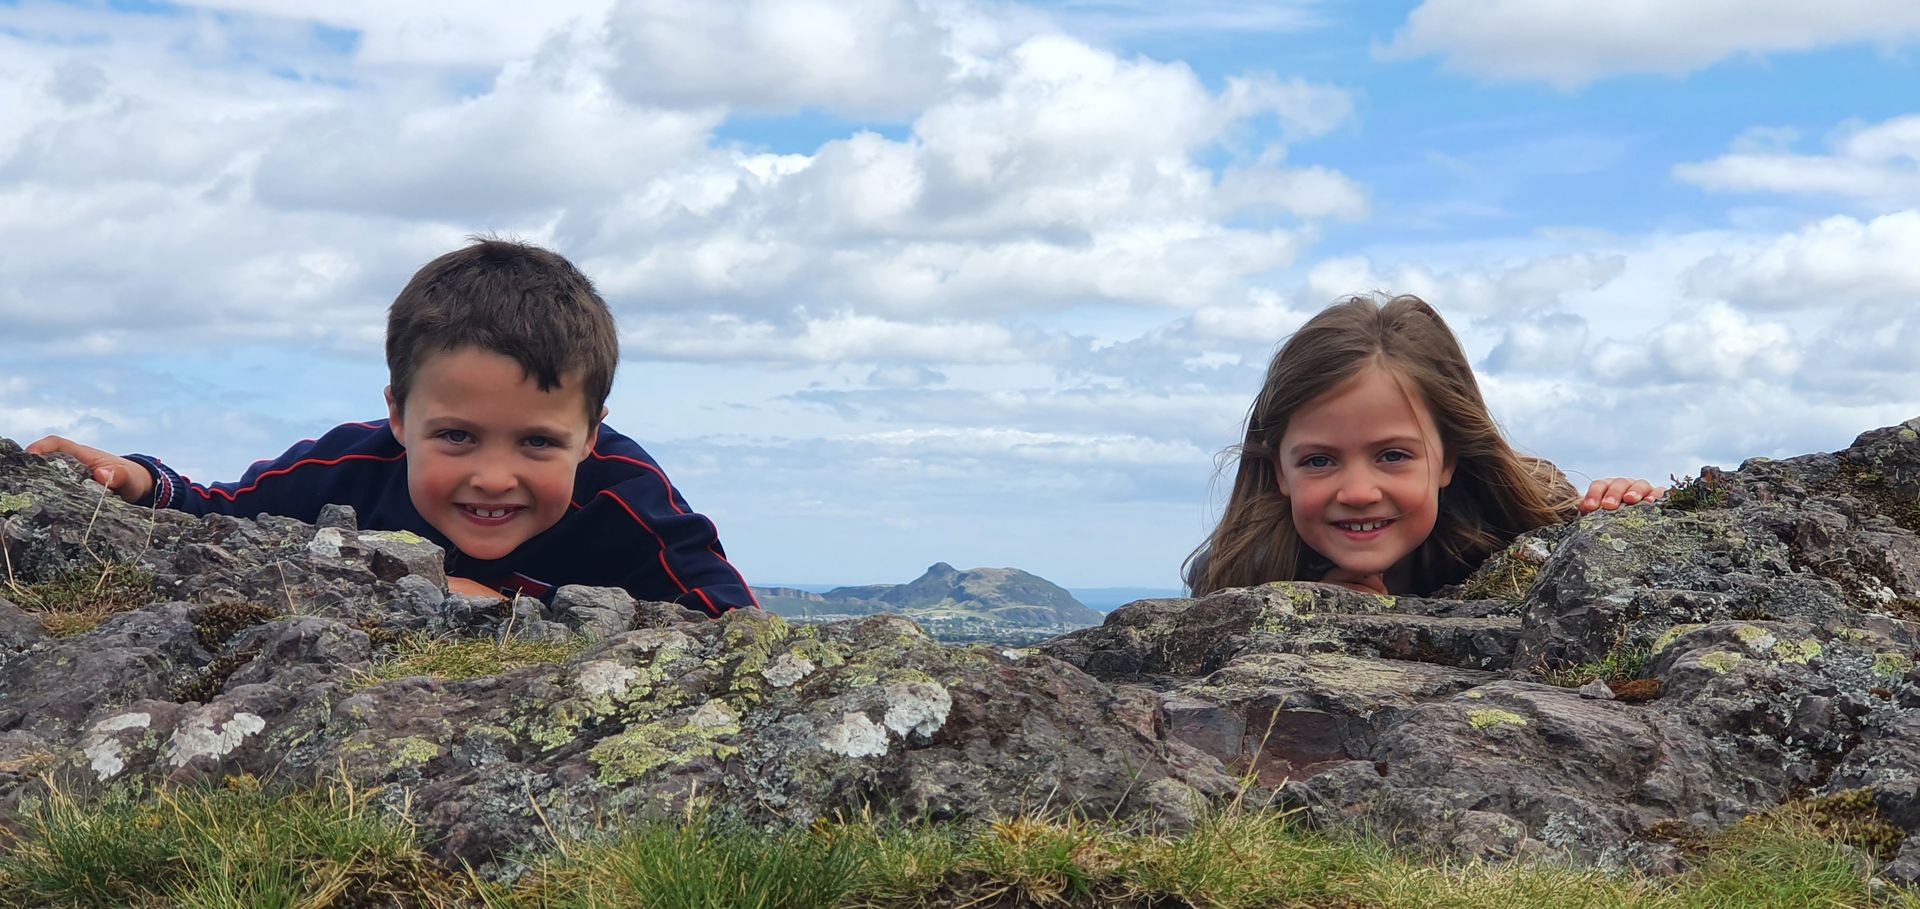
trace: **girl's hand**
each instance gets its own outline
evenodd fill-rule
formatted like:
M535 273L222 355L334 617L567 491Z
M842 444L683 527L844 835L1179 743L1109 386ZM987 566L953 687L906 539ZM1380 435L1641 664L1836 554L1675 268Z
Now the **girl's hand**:
M1666 488L1654 488L1647 480L1627 478L1607 478L1594 481L1579 505L1579 511L1583 514L1602 509L1613 511L1624 505L1631 505L1646 501L1654 501L1666 492Z

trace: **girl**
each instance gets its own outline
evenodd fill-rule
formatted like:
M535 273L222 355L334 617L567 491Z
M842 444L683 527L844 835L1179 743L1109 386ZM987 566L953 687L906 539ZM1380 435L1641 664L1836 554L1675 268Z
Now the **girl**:
M1398 296L1382 305L1367 297L1347 298L1311 318L1275 355L1248 417L1244 441L1238 448L1239 468L1224 515L1207 542L1188 558L1187 579L1194 595L1279 580L1316 580L1380 594L1426 594L1463 578L1520 533L1594 510L1656 499L1662 493L1643 480L1596 480L1582 499L1549 463L1517 454L1499 433L1457 339L1434 310L1416 296Z

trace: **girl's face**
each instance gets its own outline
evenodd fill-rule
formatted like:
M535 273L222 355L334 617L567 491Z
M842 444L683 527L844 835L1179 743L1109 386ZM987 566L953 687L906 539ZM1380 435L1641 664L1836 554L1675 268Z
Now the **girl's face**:
M1280 445L1276 466L1280 490L1289 498L1294 526L1304 543L1336 564L1326 580L1387 589L1387 574L1430 536L1437 518L1439 490L1450 483L1454 464L1440 446L1438 429L1426 404L1405 390L1389 371L1376 364L1292 413Z

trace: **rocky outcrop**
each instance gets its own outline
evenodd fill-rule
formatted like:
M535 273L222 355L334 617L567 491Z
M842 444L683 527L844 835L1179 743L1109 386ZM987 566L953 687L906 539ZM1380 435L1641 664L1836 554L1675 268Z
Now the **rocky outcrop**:
M0 439L0 541L9 580L0 584L0 809L35 795L42 773L80 791L217 780L242 773L294 787L345 779L407 809L442 855L482 865L637 815L678 812L692 796L712 800L715 812L759 823L803 824L838 811L943 820L1075 805L1093 814L1177 820L1232 787L1217 761L1163 733L1158 696L1141 687L1108 685L1051 657L937 645L909 621L887 615L823 626L795 625L753 610L710 621L668 604L636 603L619 590L562 588L551 605L448 596L438 548L411 535L357 531L348 512L330 512L318 527L283 519L199 518L126 506L83 479L73 462L41 460ZM420 642L477 642L483 654L509 640L576 643L562 660L467 677L394 676L395 658ZM130 583L146 594L84 634L50 636L46 589L125 589Z
M1198 802L1249 781L1318 824L1366 831L1431 854L1481 859L1534 858L1660 870L1679 867L1688 838L1793 800L1829 797L1879 824L1888 877L1911 882L1920 862L1920 420L1866 433L1845 451L1710 470L1664 500L1529 533L1460 586L1429 597L1378 597L1323 585L1282 583L1189 599L1140 600L1029 655L932 643L909 621L886 615L809 627L748 613L707 622L665 604L633 603L617 591L564 588L552 603L499 604L446 595L439 551L417 538L355 531L349 514L329 514L318 528L283 520L198 519L125 507L79 478L72 463L41 461L0 442L0 543L11 578L0 604L0 808L34 794L43 773L77 788L131 788L248 773L291 786L344 777L406 807L444 855L482 863L632 815L675 810L696 792L735 817L786 824L865 807L903 818L967 818L1068 806L1089 815L1182 824ZM395 655L420 639L579 641L555 660L463 678L392 673ZM84 633L24 593L101 575L100 565L120 565L94 589L145 579L132 607Z
M1789 800L1866 789L1868 810L1908 835L1894 870L1920 864L1920 670L1920 421L1865 433L1846 451L1775 461L1755 458L1733 473L1710 469L1660 503L1600 514L1524 536L1462 586L1432 598L1378 597L1315 584L1275 584L1189 600L1143 601L1114 611L1103 626L1052 641L1043 651L1111 682L1139 684L1163 695L1161 716L1171 734L1264 781L1319 823L1363 829L1430 852L1473 858L1571 856L1583 862L1659 870L1678 864L1675 831L1716 829Z

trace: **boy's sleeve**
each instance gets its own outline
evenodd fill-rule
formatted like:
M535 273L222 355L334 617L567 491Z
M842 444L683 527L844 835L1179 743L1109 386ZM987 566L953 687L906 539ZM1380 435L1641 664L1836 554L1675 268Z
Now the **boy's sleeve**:
M153 456L138 453L125 456L147 468L155 480L151 492L138 505L175 509L197 515L220 514L248 517L264 513L312 522L329 501L358 506L351 496L341 496L339 471L325 469L358 460L398 460L405 455L364 451L372 424L346 424L317 439L299 442L275 459L254 463L237 482L197 485Z
M598 496L612 499L618 512L631 522L636 549L646 552L620 584L639 599L672 601L717 616L736 608L760 608L742 575L726 558L712 520L692 510L650 458L645 459L646 472L599 492Z

